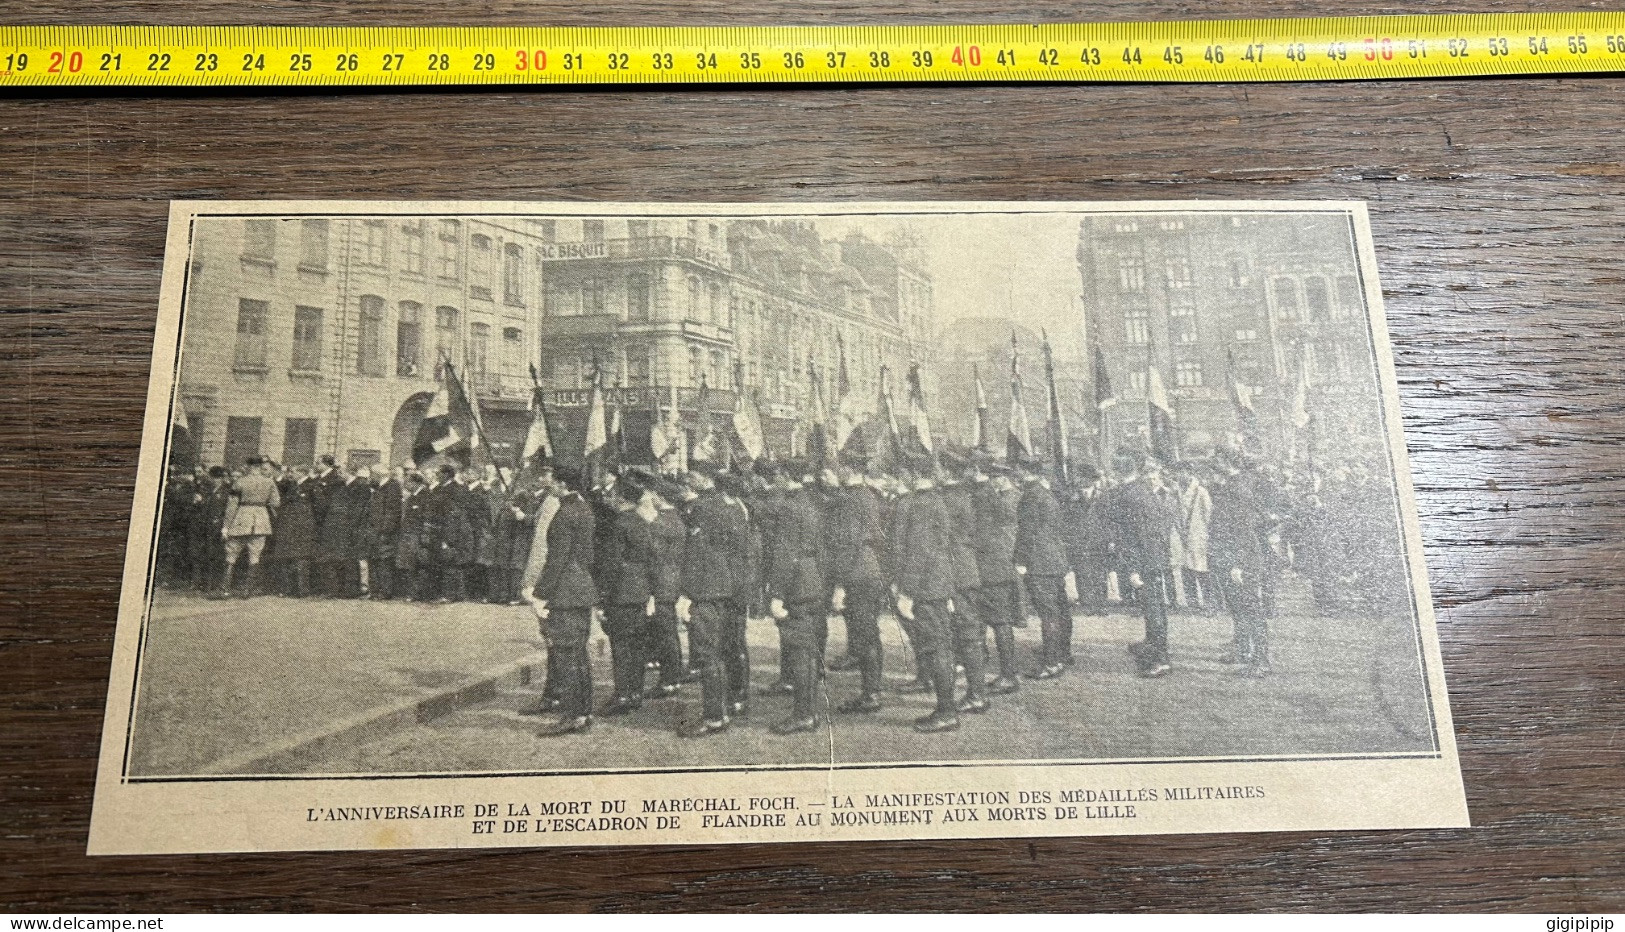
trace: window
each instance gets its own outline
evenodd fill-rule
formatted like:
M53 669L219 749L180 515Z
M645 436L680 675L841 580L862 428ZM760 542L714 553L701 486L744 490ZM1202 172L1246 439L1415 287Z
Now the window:
M505 377L519 377L524 369L524 342L522 329L517 327L506 327L503 331L502 358L502 371Z
M689 379L692 386L698 386L704 374L704 353L699 347L689 347Z
M1203 385L1203 374L1201 362L1180 362L1175 365L1175 385L1182 387L1198 387Z
M1143 370L1137 370L1130 373L1130 387L1137 391L1144 391L1147 386L1147 373Z
M458 220L441 220L440 225L439 238L440 244L437 259L437 273L440 277L454 280L461 277L459 250L460 225Z
M1238 257L1232 257L1227 260L1228 283L1231 288L1242 288L1248 284L1248 265L1245 259Z
M724 376L726 371L725 356L723 352L714 349L709 355L709 366L708 385L714 388L721 389L726 387L726 382Z
M269 263L274 261L277 226L278 221L272 220L251 219L245 221L243 255L243 259Z
M326 271L328 266L328 221L324 219L308 219L301 222L301 251L300 268L313 271Z
M404 377L414 377L419 374L421 362L421 332L422 306L416 302L404 301L398 305L397 334L396 375Z
M551 242L556 240L557 232L557 224L555 220L549 219L537 221L541 237L545 240Z
M1197 342L1198 334L1195 308L1188 304L1176 304L1170 308L1170 325L1171 337L1175 343L1190 344Z
M402 224L404 263L403 267L405 272L417 275L423 274L425 269L425 252L423 220L409 220Z
M1237 328L1234 332L1236 341L1241 342L1252 342L1258 340L1256 328Z
M1122 256L1119 261L1120 285L1123 291L1138 292L1143 291L1145 278L1145 267L1143 259L1138 256Z
M646 345L634 344L626 347L625 352L627 379L627 384L633 388L650 385L651 363L649 349Z
M387 220L365 220L363 226L363 234L361 247L361 262L367 266L383 267L386 263Z
M627 277L627 316L629 320L645 321L651 318L649 278L640 272Z
M1125 321L1125 337L1128 343L1135 344L1144 344L1150 341L1149 320L1149 313L1147 309L1130 307L1125 309L1124 315Z
M1114 220L1114 231L1120 233L1133 233L1138 231L1138 223L1136 219L1128 218Z
M384 333L385 299L374 295L361 296L357 353L357 372L362 375L381 376L385 374L384 357Z
M467 363L470 379L476 381L484 381L488 375L491 327L484 323L472 323L469 328L469 354Z
M1326 320L1330 318L1330 296L1326 280L1318 276L1312 276L1304 279L1304 288L1305 302L1303 316L1305 322L1316 320Z
M628 237L633 240L646 239L650 236L650 222L647 220L635 219L627 220Z
M1189 256L1183 253L1170 254L1166 261L1166 269L1167 281L1170 288L1177 289L1189 288L1192 283L1192 274Z
M689 298L689 312L687 316L689 320L702 320L702 309L704 298L704 292L702 283L698 277L690 276L688 280Z
M487 236L476 234L470 237L470 295L477 299L490 300L492 295L491 286L493 271L492 241Z
M581 287L581 313L591 315L603 315L607 313L606 295L604 282L594 278L583 279Z
M260 300L240 299L234 362L234 369L263 370L267 364L266 332L268 313L268 303Z
M282 452L282 462L286 465L313 465L315 461L317 420L312 418L287 418L285 424Z
M305 306L297 306L295 312L291 368L295 371L313 372L321 370L321 359L323 320L323 309Z
M443 378L443 364L446 359L458 360L460 349L460 330L459 313L457 309L449 306L441 306L436 308L436 356L434 368L436 380Z
M1348 347L1341 343L1337 343L1332 345L1334 369L1339 376L1347 376L1351 370L1351 361Z
M1290 322L1298 320L1301 311L1296 281L1290 278L1279 277L1271 280L1270 289L1276 310L1277 319Z
M1365 305L1362 291L1356 277L1351 275L1339 275L1336 280L1336 293L1337 301L1334 311L1334 318L1365 317Z
M524 256L523 249L519 244L509 243L504 246L503 287L504 300L508 305L522 305L524 296Z
M722 322L723 308L725 307L721 285L717 283L712 283L709 288L708 316L712 324L720 326Z
M1160 228L1165 231L1177 231L1185 229L1185 221L1181 218L1162 219L1159 223Z
M262 419L258 417L228 417L223 465L232 468L242 467L249 456L259 455L260 451L262 424Z
M584 219L582 223L583 240L587 242L602 242L605 238L605 221L601 219Z

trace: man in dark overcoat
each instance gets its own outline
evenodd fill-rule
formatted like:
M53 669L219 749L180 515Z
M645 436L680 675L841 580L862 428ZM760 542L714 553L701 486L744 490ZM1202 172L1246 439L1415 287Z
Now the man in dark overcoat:
M556 736L585 731L591 727L593 689L588 645L593 609L598 603L598 592L594 582L596 522L592 507L583 497L584 481L580 470L561 466L554 469L551 482L560 504L546 531L547 556L530 598L551 656L556 651L560 720L538 732L540 736Z
M1070 609L1066 598L1064 579L1070 568L1062 540L1060 507L1041 462L1029 461L1023 464L1022 494L1017 514L1017 532L1013 557L1035 611L1040 620L1042 645L1039 669L1030 676L1035 679L1050 679L1061 675L1072 662Z

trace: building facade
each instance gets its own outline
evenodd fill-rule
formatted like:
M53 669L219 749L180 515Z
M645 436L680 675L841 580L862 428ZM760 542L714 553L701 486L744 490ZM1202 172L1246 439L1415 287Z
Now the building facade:
M1102 348L1118 403L1095 417L1095 444L1103 434L1109 447L1144 441L1149 367L1155 365L1169 394L1182 454L1198 456L1239 439L1243 424L1230 390L1232 378L1243 386L1259 416L1250 441L1260 453L1282 462L1294 460L1380 451L1383 438L1373 434L1379 395L1365 298L1348 217L1340 214L1101 214L1081 220L1077 254L1089 340ZM1300 380L1309 386L1302 412L1297 405Z
M766 417L770 440L787 445L792 423L805 416L815 370L826 381L825 401L833 400L835 371L843 349L852 393L875 398L881 365L903 372L932 332L930 278L887 248L856 237L826 242L808 222L724 218L618 217L502 218L394 217L203 218L198 221L187 288L180 396L201 462L236 465L253 453L293 464L331 453L352 464L401 464L448 364L455 367L479 402L488 445L500 463L511 459L524 434L534 366L551 404L556 444L563 448L581 437L592 374L600 370L634 456L655 413L675 389L685 418L695 420L703 384L709 410L731 411L738 381L753 392Z

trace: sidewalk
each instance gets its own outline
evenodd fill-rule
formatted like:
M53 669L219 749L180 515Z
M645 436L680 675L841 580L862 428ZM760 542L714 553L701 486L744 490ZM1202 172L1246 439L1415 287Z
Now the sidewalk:
M494 693L495 679L523 680L523 668L539 659L535 620L529 608L471 604L433 605L362 601L263 597L242 601L211 601L196 596L159 591L155 599L142 656L130 766L131 776L253 771L251 764L329 738L338 731L360 731L390 715L410 723L456 707L460 698L472 701Z

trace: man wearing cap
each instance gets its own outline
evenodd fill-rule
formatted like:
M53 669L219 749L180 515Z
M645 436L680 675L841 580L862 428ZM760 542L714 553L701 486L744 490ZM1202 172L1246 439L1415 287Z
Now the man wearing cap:
M983 623L992 629L999 668L998 676L988 685L989 692L996 695L1018 691L1020 685L1013 628L1025 625L1014 555L1020 494L1010 481L1008 468L999 463L978 463L973 468L973 504L975 511L974 545L980 582L978 614Z
M1265 522L1262 507L1252 492L1251 483L1240 476L1234 460L1221 453L1210 491L1212 506L1209 525L1209 565L1215 581L1222 588L1225 603L1233 618L1233 652L1226 660L1244 664L1250 675L1264 675L1270 671L1267 638L1267 625L1262 608L1262 578L1265 565Z
M612 658L614 697L604 711L605 716L623 715L641 707L644 676L646 631L654 606L655 544L651 518L638 511L644 490L624 475L615 485L612 493L614 514L605 542L605 551L600 558L604 631L609 639Z
M761 542L759 532L754 528L751 513L745 501L746 488L743 476L729 472L716 475L715 483L722 501L729 513L729 530L727 539L731 552L733 595L724 601L724 620L720 642L721 661L726 672L730 715L743 715L748 707L750 680L750 662L747 632L750 606L760 598L758 565L761 561Z
M649 691L649 697L667 697L675 694L681 684L690 678L684 663L679 620L674 610L679 591L683 547L687 534L684 520L673 499L681 497L674 484L651 476L638 505L638 513L650 521L653 545L653 612L647 617L645 625L645 658L658 664L660 672L658 684Z
M1039 669L1030 676L1035 679L1050 679L1060 676L1073 661L1071 646L1071 617L1065 594L1064 577L1070 571L1061 537L1059 506L1040 462L1029 461L1023 464L1023 488L1017 515L1017 532L1013 557L1041 625L1042 650Z
M896 586L896 609L900 619L912 626L913 647L928 676L937 699L933 712L914 721L915 730L928 733L955 730L960 726L955 699L955 678L951 624L948 615L948 604L954 593L954 569L951 542L953 532L946 507L934 483L930 463L919 463L916 467L917 476L906 506L899 509Z
M951 542L955 587L950 616L954 653L965 674L967 685L966 695L958 704L957 711L981 714L991 706L984 693L988 685L985 679L985 633L978 613L981 586L975 545L976 515L973 490L961 478L969 467L968 461L944 454L944 464L950 469L942 482L942 495L952 531Z
M592 681L588 649L592 612L599 598L590 569L594 566L596 522L591 506L582 498L583 480L579 470L560 467L552 473L553 492L560 498L559 509L548 526L546 562L529 597L548 646L549 655L558 654L557 667L549 666L557 674L560 720L538 732L539 736L560 736L590 729L592 709Z
M833 495L828 551L833 585L831 608L844 616L847 650L860 673L860 695L839 704L838 711L849 713L873 713L882 707L883 648L878 622L886 594L881 559L886 544L878 494L868 486L862 473L852 469L848 474L845 486Z
M1107 579L1111 557L1112 530L1105 519L1101 477L1097 469L1087 464L1076 464L1073 468L1075 486L1063 504L1063 524L1067 553L1073 571L1079 606L1083 614L1093 616L1106 615Z
M682 734L687 737L703 737L723 731L729 726L729 700L737 687L731 680L726 645L731 602L736 598L742 566L737 558L745 530L743 511L729 504L717 491L710 470L697 470L686 476L685 538L681 554L676 613L689 630L690 665L697 671L701 688L701 722L684 728Z
M1169 564L1169 542L1174 523L1174 512L1161 490L1155 463L1136 451L1124 449L1113 454L1113 469L1121 482L1107 494L1106 513L1117 534L1115 545L1120 571L1127 574L1127 586L1139 604L1145 627L1145 639L1128 647L1142 677L1152 678L1165 676L1171 669L1167 644L1168 622L1167 616L1168 590L1165 577Z
M226 507L221 533L225 540L224 547L225 570L218 597L225 598L231 596L236 563L246 549L248 560L247 574L239 594L240 598L248 598L255 594L259 573L259 565L267 541L272 533L274 512L280 505L280 496L275 482L271 477L262 457L256 455L247 458L248 472L232 485Z
M822 548L823 540L819 511L799 479L802 469L786 470L781 482L784 496L770 545L771 568L768 580L769 609L779 628L783 671L788 674L793 700L791 715L771 727L776 734L791 734L814 731L818 726L815 698L822 652L822 636L827 630L828 589L825 582Z

